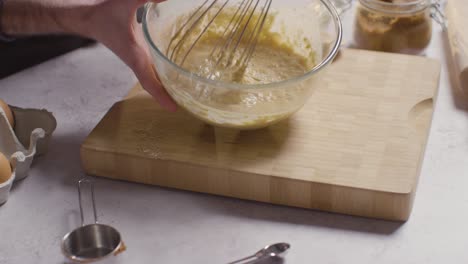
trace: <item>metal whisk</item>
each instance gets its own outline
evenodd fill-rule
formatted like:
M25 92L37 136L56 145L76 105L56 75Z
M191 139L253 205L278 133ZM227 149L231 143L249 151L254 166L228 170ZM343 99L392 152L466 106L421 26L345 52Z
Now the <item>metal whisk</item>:
M210 62L210 68L223 72L229 70L245 69L253 55L261 33L266 21L273 0L239 0L235 3L234 8L228 8L228 4L233 0L205 0L181 25L173 36L168 46L167 55L172 61L181 66L183 65L195 47L220 15L224 12L230 15L228 22L222 33L210 53L206 61ZM199 28L206 19L207 25L200 29ZM194 39L192 43L187 43L190 39ZM215 73L210 73L210 78Z

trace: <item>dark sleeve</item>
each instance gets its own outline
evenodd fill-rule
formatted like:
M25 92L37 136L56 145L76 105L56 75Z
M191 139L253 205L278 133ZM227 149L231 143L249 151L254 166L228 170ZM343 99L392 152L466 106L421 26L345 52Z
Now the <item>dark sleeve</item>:
M36 65L47 60L58 56L78 48L93 43L91 40L73 36L54 35L50 36L42 36L22 38L18 38L12 41L4 41L0 40L0 79L29 67Z

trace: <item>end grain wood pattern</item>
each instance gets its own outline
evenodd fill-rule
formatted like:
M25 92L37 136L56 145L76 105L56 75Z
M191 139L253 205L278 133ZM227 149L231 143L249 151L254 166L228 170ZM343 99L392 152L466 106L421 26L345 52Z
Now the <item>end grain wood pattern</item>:
M286 121L263 130L242 132L212 127L201 122L182 111L171 113L163 111L148 94L137 85L123 101L115 104L82 145L81 156L86 173L115 179L296 207L307 208L374 218L405 221L410 215L433 113L433 105L439 82L440 64L436 61L421 57L345 49L338 60L327 71L323 85L319 87L302 110Z

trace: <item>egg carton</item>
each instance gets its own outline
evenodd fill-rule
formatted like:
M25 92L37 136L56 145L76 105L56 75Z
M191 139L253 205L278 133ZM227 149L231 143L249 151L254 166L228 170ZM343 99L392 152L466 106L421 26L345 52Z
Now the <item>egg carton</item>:
M30 109L25 109L13 106L10 106L15 118L15 126L13 129L7 119L5 112L0 107L0 151L9 159L12 166L12 176L5 182L0 184L0 205L4 204L8 199L12 185L16 182L27 177L31 165L35 156L38 156L46 153L48 149L48 144L52 135L56 128L56 120L52 114L46 110Z

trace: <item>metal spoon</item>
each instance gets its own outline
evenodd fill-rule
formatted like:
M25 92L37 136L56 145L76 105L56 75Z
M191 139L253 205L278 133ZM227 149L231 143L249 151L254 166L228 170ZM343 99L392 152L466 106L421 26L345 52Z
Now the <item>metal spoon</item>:
M280 257L290 248L290 244L286 243L277 243L275 244L269 245L260 250L254 254L250 256L243 258L233 262L227 263L229 264L233 264L242 262L247 261L253 259L258 259L256 260L262 259L268 257Z

